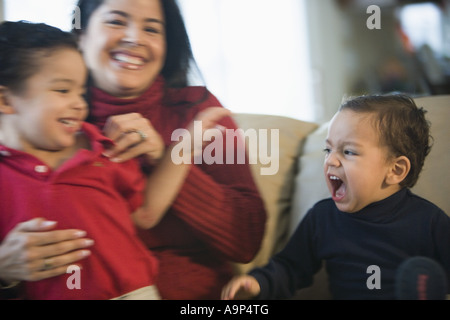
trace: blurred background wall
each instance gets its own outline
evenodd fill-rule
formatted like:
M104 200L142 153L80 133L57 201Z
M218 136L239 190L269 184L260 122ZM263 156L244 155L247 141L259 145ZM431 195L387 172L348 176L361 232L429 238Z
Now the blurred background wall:
M178 0L183 12L195 55L203 77L194 79L200 84L205 83L225 106L236 112L275 114L309 121L324 122L330 119L345 96L361 94L401 91L416 96L450 93L450 0L421 1L407 0ZM49 23L70 30L75 0L0 0L0 18L10 20L29 20ZM375 5L380 11L367 11Z

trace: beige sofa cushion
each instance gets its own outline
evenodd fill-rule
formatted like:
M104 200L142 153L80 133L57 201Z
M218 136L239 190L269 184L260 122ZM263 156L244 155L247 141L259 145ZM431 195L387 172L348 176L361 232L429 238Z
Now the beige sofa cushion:
M249 129L268 129L270 137L270 129L278 129L279 135L279 158L279 169L277 173L273 175L262 175L260 169L267 166L259 163L250 165L252 172L265 204L268 215L265 234L261 249L257 256L251 263L244 265L240 264L236 266L236 272L241 273L249 271L253 267L260 266L266 264L270 257L284 246L288 238L288 229L290 222L290 212L294 179L296 175L296 163L301 151L303 142L306 136L317 128L316 124L285 117L268 115L254 114L234 114L234 118L239 127L245 131ZM270 151L272 146L268 146Z
M297 226L310 208L317 202L330 196L324 177L323 168L325 141L328 129L328 122L321 126L307 137L304 146L302 154L298 162L298 170L299 174L295 177L295 184L292 202L289 232L290 236L294 232Z
M450 216L450 178L449 174L450 154L450 127L449 123L450 117L450 95L442 95L440 96L433 96L417 98L414 100L418 106L427 110L426 117L431 123L431 134L434 139L434 143L430 153L425 161L424 167L417 183L412 189L412 191L437 205Z

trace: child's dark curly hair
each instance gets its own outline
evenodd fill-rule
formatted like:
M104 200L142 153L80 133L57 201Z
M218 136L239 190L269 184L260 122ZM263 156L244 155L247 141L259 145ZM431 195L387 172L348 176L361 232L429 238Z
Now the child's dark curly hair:
M74 35L51 26L41 23L33 23L24 21L14 22L7 21L0 24L0 85L5 86L13 91L18 92L22 90L27 79L38 71L40 66L40 58L51 55L56 49L67 48L78 50L78 45Z
M391 156L395 157L402 156L406 156L409 160L411 164L411 169L407 176L399 185L410 188L416 184L424 164L425 159L431 150L432 142L432 138L430 134L430 124L425 118L426 111L422 108L418 108L412 98L403 94L392 94L390 95L369 95L352 98L344 102L339 109L339 111L347 109L357 112L365 112L375 114L375 128L380 132L380 142L391 150Z

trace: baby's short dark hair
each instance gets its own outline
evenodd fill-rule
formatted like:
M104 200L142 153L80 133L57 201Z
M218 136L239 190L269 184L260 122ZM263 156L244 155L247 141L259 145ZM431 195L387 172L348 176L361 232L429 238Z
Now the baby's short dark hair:
M343 102L338 111L349 109L355 112L373 113L375 116L375 128L379 131L381 144L386 146L390 149L392 157L405 156L410 160L411 168L407 176L399 185L410 188L416 184L424 164L425 159L431 150L432 140L430 133L430 124L425 118L426 111L422 108L417 107L413 99L405 94L390 94L388 95L370 95L351 98Z
M33 23L24 21L14 22L7 21L0 24L0 85L5 86L14 91L21 91L27 79L38 71L40 64L40 58L46 56L51 55L53 51L58 49L67 48L78 50L78 45L75 36L70 33L42 23Z

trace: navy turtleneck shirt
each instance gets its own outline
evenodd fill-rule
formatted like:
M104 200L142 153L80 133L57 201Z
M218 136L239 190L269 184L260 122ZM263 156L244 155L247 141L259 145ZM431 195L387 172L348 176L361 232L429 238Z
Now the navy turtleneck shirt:
M403 189L383 200L372 204L357 213L347 213L339 211L331 199L321 200L310 210L301 222L286 247L271 259L267 266L253 270L250 274L257 279L261 287L261 292L257 299L286 299L292 297L297 290L311 285L315 274L325 261L331 294L336 299L395 299L395 275L398 267L405 259L416 256L430 257L442 265L450 281L450 217L432 203L413 194L407 189ZM374 284L378 273L380 289L370 289L367 283ZM378 269L377 274L372 270L371 265Z

